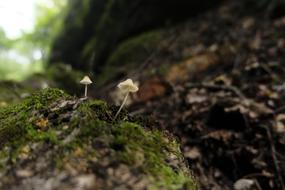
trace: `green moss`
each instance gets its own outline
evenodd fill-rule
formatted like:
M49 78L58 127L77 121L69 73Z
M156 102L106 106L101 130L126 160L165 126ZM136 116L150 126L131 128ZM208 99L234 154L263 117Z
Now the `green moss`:
M51 129L49 129L46 131L44 131L36 130L34 126L30 125L31 126L26 127L26 133L25 138L29 140L30 141L46 141L50 142L54 144L58 144L59 142L56 135L55 130Z
M110 25L108 24L115 24L112 21L112 19L110 15L110 13L115 3L115 0L107 0L107 2L105 6L105 8L103 12L103 15L102 15L97 27L99 31L99 29L102 29L106 24Z
M179 148L179 144L172 138L168 138L161 132L157 130L148 130L137 124L125 121L120 121L117 123L110 123L109 117L112 113L104 102L98 101L95 102L90 102L81 106L80 110L83 112L77 116L79 117L74 119L75 125L84 126L80 134L75 142L76 145L81 144L86 144L81 141L97 143L95 142L98 141L103 142L112 149L117 162L120 162L132 166L137 170L148 176L153 183L149 188L152 189L159 189L167 187L167 189L182 189L183 187L186 189L198 189L192 177L189 172L186 172L186 166L184 169L178 168L174 169L168 164L167 159L170 154L176 155L180 162L182 162L182 157ZM105 120L99 120L93 116L96 115ZM96 156L100 159L100 154Z
M154 31L146 32L138 36L129 39L123 42L116 48L107 61L105 68L103 70L104 72L100 74L98 81L97 81L99 85L105 83L103 82L109 81L121 74L124 74L127 70L131 70L135 68L140 64L144 63L149 56L157 50L159 46L159 42L163 39L163 32L158 30Z
M158 43L162 38L162 32L160 31L150 31L152 32L147 32L142 34L138 36L127 40L120 44L114 52L110 57L107 63L107 65L112 66L119 66L132 63L133 64L142 61L147 58L147 55L150 55L158 47Z
M81 92L81 85L79 85L79 81L83 78L84 74L80 71L72 69L69 65L66 65L58 63L49 67L45 76L44 77L51 81L51 86L57 86L58 88L62 88L67 90L68 93L75 94L79 92Z
M8 107L4 109L0 109L0 119L1 125L0 132L2 144L0 147L0 159L10 156L14 163L16 163L22 150L27 144L35 142L41 142L47 145L52 151L54 147L53 156L49 156L48 162L58 170L64 169L64 165L68 163L72 165L72 161L78 159L85 160L86 163L92 163L89 169L95 173L106 166L101 166L103 161L107 159L111 167L115 167L122 164L128 166L131 171L142 177L147 178L150 183L147 189L167 189L171 190L186 189L192 190L197 188L192 176L183 161L179 148L179 144L172 138L158 130L153 130L146 128L143 123L139 125L134 122L127 115L119 117L119 121L113 121L113 117L116 110L112 107L108 106L104 101L96 100L78 100L69 96L60 90L56 89L47 89L39 92L26 99L20 104ZM53 114L58 115L49 123L40 128L35 124L39 119L47 117ZM57 108L61 111L51 111L55 105L65 102L72 102L71 108ZM71 118L63 123L60 117L68 114ZM179 165L172 163L170 158L175 157ZM7 146L11 147L12 151L8 152ZM63 130L64 125L68 126L67 130ZM71 137L70 143L65 141ZM0 170L4 168L0 162ZM120 118L125 118L123 122ZM76 131L76 135L71 135ZM97 169L92 169L95 165ZM107 172L104 168L102 172Z
M83 0L79 3L74 1L71 1L71 2L67 8L68 10L68 12L74 12L72 13L77 15L75 16L74 17L74 27L81 29L83 26L84 28L84 20L86 16L87 16L89 11L89 7L90 1L88 0ZM76 10L72 9L76 6Z
M54 101L60 98L64 98L69 97L63 91L56 89L45 89L38 93L36 93L25 99L21 104L17 104L13 105L0 109L0 119L1 123L0 130L0 138L1 140L0 145L19 137L28 132L30 128L31 124L35 120L34 115L36 112L40 112L46 109L47 106Z
M171 167L167 165L166 161L169 154L178 154L179 147L176 141L167 139L161 132L157 131L146 131L140 126L133 123L123 122L113 128L113 134L117 134L116 135L113 142L116 146L120 145L125 147L122 150L118 151L118 158L122 159L122 161L130 165L136 165L142 171L149 175L152 181L155 182L151 189L160 189L166 187L169 189L181 189L185 184L189 182L193 185L193 180L190 175L186 175L181 171L175 172Z
M90 39L86 44L83 49L81 53L81 56L82 60L88 60L92 62L93 61L95 60L92 60L94 52L96 52L96 38L94 37ZM91 68L87 68L92 66L90 64L90 62L89 65L87 65L89 63L85 63L87 64L85 65L89 66L84 68L93 69Z

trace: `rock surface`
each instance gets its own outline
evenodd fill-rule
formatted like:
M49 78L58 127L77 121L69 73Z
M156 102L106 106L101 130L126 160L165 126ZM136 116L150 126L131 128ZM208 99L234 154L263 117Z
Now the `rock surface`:
M19 189L23 190L38 189L48 190L55 189L134 189L138 190L142 189L180 189L195 190L197 186L185 162L179 149L179 145L173 137L156 129L154 124L143 119L130 117L125 111L121 113L116 121L111 120L117 107L109 107L104 101L81 99L72 97L57 89L45 89L34 94L17 104L0 108L0 179L0 189Z

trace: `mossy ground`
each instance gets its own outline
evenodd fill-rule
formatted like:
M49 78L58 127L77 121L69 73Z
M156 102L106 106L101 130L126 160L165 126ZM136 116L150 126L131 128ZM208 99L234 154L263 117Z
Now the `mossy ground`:
M197 189L195 182L184 162L180 152L178 143L172 138L158 130L153 130L141 122L130 122L137 120L129 117L124 111L116 122L112 120L115 110L104 102L99 100L89 100L72 97L57 89L45 89L29 97L19 104L13 105L0 109L0 135L1 139L0 152L0 174L3 179L0 184L1 188L5 189L24 184L23 180L42 178L48 181L53 176L59 176L62 171L73 177L68 181L61 181L56 188L65 186L78 176L85 175L91 175L98 179L92 187L113 189L118 184L124 185L128 184L128 189L139 189L142 184L145 189ZM13 177L12 173L18 175L23 174L22 170L31 175L21 176L20 182L17 177Z

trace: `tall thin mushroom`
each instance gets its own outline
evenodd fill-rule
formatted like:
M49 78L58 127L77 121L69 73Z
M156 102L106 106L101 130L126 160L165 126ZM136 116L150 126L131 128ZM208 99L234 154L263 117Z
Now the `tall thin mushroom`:
M119 83L117 87L124 93L126 93L125 97L121 105L114 118L114 120L115 120L124 106L126 102L130 92L133 93L138 91L139 90L138 86L133 83L132 79L128 79L124 81L120 83Z
M87 97L87 92L88 88L87 90L88 86L88 85L92 84L92 83L91 79L87 76L83 76L85 77L79 82L84 85L85 85L85 89L84 96Z

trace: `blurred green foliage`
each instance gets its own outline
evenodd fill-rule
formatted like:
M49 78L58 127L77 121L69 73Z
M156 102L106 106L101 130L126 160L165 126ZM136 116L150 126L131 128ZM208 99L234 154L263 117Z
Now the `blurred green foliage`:
M3 29L1 27L0 29L0 52L4 50L9 49L11 46L11 41L7 38L5 33Z
M4 30L0 27L0 80L22 80L33 73L38 72L42 72L46 61L50 51L50 47L52 42L54 38L61 29L62 24L65 13L66 8L67 0L42 0L37 2L35 6L36 14L35 22L33 30L28 32L23 32L21 36L16 39L9 39L5 34Z
M31 42L33 45L33 47L41 50L44 62L47 58L50 51L51 44L56 36L60 31L63 24L63 19L66 13L66 8L67 0L49 0L49 1L52 6L47 6L44 4L38 3L36 6L36 20L34 30L30 33L24 35L23 37L27 42Z

